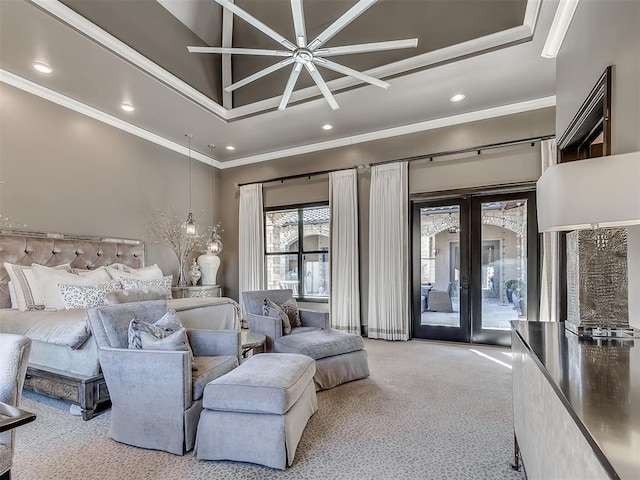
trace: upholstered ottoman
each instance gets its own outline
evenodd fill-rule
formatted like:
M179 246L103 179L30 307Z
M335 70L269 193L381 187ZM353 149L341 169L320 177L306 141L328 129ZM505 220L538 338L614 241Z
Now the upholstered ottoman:
M322 390L329 389L341 384L369 376L369 371L367 355L362 337L358 335L350 334L334 330L323 329L288 335L277 338L274 343L274 351L282 353L295 353L308 356L316 360L316 372L314 378L316 390Z
M198 460L229 460L254 463L285 470L286 466L292 464L298 444L308 420L317 410L317 402L313 379L315 371L315 361L308 356L287 354L267 353L253 356L231 372L212 381L204 388L203 407L198 426L195 450Z

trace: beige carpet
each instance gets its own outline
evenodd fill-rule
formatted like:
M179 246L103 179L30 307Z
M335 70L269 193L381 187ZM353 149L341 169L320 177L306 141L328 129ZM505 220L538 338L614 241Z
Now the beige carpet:
M13 472L13 480L204 479L521 479L525 476L509 468L512 457L511 370L471 351L477 350L510 365L510 358L506 349L438 343L416 340L404 343L366 340L372 377L318 393L319 410L311 419L304 433L293 465L284 472L249 464L226 462L200 462L189 453L183 457L122 445L108 438L109 411L87 422L68 414L68 405L26 391L21 406L38 414L36 422L18 429L17 448ZM151 397L144 408L154 408ZM242 439L236 439L238 449L243 448Z

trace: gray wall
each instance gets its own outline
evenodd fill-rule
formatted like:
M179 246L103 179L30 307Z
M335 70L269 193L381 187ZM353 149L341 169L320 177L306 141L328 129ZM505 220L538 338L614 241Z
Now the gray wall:
M640 3L636 0L616 0L612 1L583 1L578 4L575 14L556 61L556 82L557 105L556 133L558 137L562 134L595 83L607 66L612 65L613 69L611 121L612 125L612 154L627 153L640 150ZM640 252L640 227L632 227L629 236L629 306L632 326L640 328Z
M226 201L221 216L225 229L224 236L225 248L222 254L222 273L226 295L238 299L238 183L255 182L286 175L341 168L418 155L548 134L554 131L555 113L553 108L541 110L408 135L384 141L378 141L231 169L221 170L220 195ZM409 171L410 194L478 186L536 180L540 174L539 147L525 146L459 157L445 157L432 163L425 161L411 163ZM328 180L325 176L264 184L265 206L278 206L328 200ZM368 230L370 169L360 169L358 174L359 204L362 324L367 324L368 281Z
M0 208L2 214L26 225L29 230L141 239L146 237L145 221L154 209L185 217L189 207L188 172L188 157L182 155L0 82L0 172L4 183L1 188ZM211 225L220 200L218 193L219 172L214 169L215 180L212 180L212 167L193 159L192 164L193 197L191 202L197 223ZM147 243L147 264L157 263L166 274L172 273L176 279L177 261L171 249ZM215 194L212 194L212 181L215 182Z

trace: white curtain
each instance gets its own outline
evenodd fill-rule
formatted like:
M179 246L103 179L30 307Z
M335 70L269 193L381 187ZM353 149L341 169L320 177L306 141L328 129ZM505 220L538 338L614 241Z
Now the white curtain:
M390 340L409 340L409 283L408 260L408 166L406 161L372 167L371 178L369 227L369 286L368 337Z
M244 305L242 299L242 291L262 290L264 283L264 246L263 223L263 204L262 183L240 186L239 209L239 293L242 312L244 319Z
M331 328L360 335L360 300L359 277L358 240L358 209L357 186L357 173L355 169L329 173L330 223L331 238L330 261L330 304Z
M540 306L540 315L539 319L542 321L557 321L558 281L559 272L558 265L558 232L546 232L542 234L542 262L541 283ZM541 141L541 150L542 172L551 166L557 164L557 147L555 138Z

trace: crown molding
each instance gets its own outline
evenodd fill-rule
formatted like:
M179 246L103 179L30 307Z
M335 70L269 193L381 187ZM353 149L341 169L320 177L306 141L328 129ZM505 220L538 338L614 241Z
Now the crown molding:
M353 136L322 142L241 158L234 160L222 162L221 169L232 168L271 160L320 151L404 135L446 127L541 109L556 106L556 96L550 96L466 113L402 126L379 130Z
M192 158L219 169L227 169L282 158L336 148L456 125L556 106L556 96L550 96L442 118L415 123L322 142L235 159L230 161L222 162L196 151L191 151ZM0 81L69 109L186 156L190 155L188 148L175 142L141 128L114 116L47 88L0 68Z
M0 68L0 82L7 84L69 109L126 132L186 156L190 155L188 148L102 111L40 85ZM191 158L217 168L222 168L222 163L208 156L192 150Z

